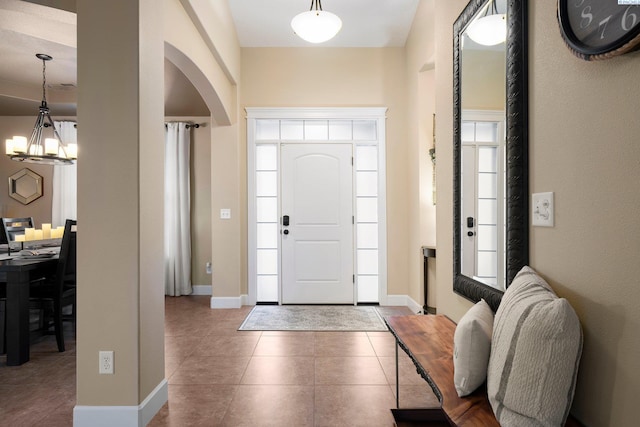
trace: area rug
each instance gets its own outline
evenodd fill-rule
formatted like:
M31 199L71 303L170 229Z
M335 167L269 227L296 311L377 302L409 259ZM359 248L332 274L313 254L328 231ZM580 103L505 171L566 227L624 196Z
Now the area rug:
M245 331L384 331L388 330L376 308L372 306L300 306L258 305L251 310L238 330Z

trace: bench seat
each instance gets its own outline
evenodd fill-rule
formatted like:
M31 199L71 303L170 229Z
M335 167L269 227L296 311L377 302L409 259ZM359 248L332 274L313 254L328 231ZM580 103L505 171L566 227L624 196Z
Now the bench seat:
M454 386L453 344L456 324L445 315L413 315L409 316L390 316L385 320L399 347L406 352L416 366L418 372L429 384L441 403L441 408L413 409L393 409L395 420L401 425L414 421L422 425L436 425L499 427L487 396L486 385L484 385L469 396L459 397ZM576 420L570 417L565 425L571 427L581 426Z

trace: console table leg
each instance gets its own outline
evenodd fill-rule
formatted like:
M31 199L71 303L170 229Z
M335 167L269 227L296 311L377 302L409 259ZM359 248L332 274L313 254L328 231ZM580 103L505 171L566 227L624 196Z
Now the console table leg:
M398 347L399 347L397 339L396 338L395 355L395 359L396 379L396 408L400 409L399 408L399 364Z

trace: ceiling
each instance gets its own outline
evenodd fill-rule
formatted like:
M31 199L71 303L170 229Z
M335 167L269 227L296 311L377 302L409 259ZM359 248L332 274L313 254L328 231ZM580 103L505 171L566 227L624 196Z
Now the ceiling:
M47 91L46 96L53 116L74 116L76 112L77 58L76 17L68 0L64 11L38 5L44 0L0 0L0 116L36 115L42 96L42 62L35 57L35 53L47 53L54 59L46 64ZM404 46L419 0L323 0L323 9L337 14L343 20L343 28L334 39L320 46L327 47L381 47ZM310 8L311 0L228 0L241 47L316 47L296 37L289 24L292 17ZM187 79L173 64L165 60L165 114L169 116L208 116L209 112L201 98Z

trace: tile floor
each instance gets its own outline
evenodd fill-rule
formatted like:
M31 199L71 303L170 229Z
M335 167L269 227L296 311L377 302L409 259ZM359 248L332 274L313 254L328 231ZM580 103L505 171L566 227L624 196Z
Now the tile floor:
M166 297L165 346L166 377L169 383L169 401L152 420L148 426L253 426L333 426L394 426L389 408L395 407L395 343L389 332L249 332L236 330L252 307L229 310L210 310L208 296ZM72 426L72 409L75 404L75 343L70 332L65 353L56 352L54 337L47 337L32 346L32 361L20 367L6 367L4 356L0 357L0 426ZM406 355L401 351L400 368L400 407L424 407L437 405L437 400ZM382 315L411 314L406 308L381 307Z

